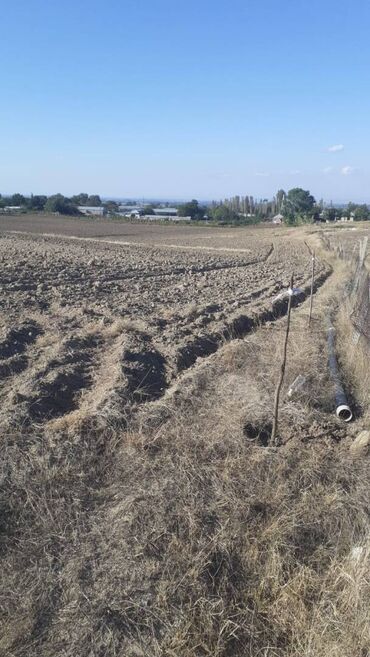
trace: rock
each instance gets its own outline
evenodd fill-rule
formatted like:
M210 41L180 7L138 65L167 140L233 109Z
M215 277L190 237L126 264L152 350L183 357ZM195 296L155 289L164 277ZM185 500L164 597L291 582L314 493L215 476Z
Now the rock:
M357 436L349 448L351 453L355 455L362 455L367 453L370 449L370 430L362 430Z

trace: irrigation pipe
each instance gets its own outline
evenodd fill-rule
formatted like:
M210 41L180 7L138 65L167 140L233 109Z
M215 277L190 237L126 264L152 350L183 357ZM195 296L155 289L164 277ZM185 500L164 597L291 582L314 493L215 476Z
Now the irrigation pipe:
M335 397L336 413L337 417L346 422L350 422L353 418L353 414L350 407L343 387L341 381L339 373L338 364L335 352L335 330L329 318L328 323L328 338L327 336L328 344L329 360L328 362L330 375L334 385Z

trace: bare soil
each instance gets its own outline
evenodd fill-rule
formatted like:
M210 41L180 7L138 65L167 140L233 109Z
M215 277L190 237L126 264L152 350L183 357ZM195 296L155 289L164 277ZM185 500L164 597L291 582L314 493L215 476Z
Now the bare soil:
M84 403L84 414L88 415L87 392L94 407L90 411L97 412L95 390L110 358L115 360L111 370L111 391L105 390L104 403L119 390L120 402L127 412L126 404L159 397L178 374L192 365L197 358L215 352L223 340L245 334L260 323L285 314L286 300L275 299L287 289L290 272L294 272L295 286L302 289L301 302L307 292L309 284L310 255L303 241L267 229L234 231L109 223L109 227L101 221L49 218L19 218L1 219L4 227L23 228L26 223L35 233L16 233L3 230L0 242L0 304L2 311L0 354L3 382L1 386L1 419L25 425L45 422L76 410ZM119 240L79 239L84 235L113 228L120 231ZM329 266L319 261L317 286L329 275ZM140 243L129 245L120 241L123 230L125 239L140 238ZM60 233L74 231L78 235L61 238ZM51 236L51 224L57 225L57 236ZM47 235L38 233L41 226L48 231ZM169 237L171 244L163 245Z

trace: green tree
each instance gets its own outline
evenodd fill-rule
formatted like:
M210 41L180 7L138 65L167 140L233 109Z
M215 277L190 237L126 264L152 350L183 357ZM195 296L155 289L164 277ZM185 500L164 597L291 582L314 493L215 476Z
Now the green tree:
M178 208L178 216L185 217L190 216L194 220L198 220L203 219L206 212L206 208L200 206L197 200L193 199L192 201L181 205Z
M214 208L210 209L209 214L212 219L216 221L231 223L240 221L240 217L238 213L224 204L220 204Z
M39 195L31 195L31 196L27 201L27 207L32 210L35 210L40 211L44 210L47 199L47 196Z
M314 198L309 191L304 190L301 188L292 188L288 193L285 199L284 199L281 211L285 218L286 223L292 225L306 223L312 219L315 202Z
M88 206L93 207L99 207L103 204L99 195L91 195L88 197L87 204Z
M353 217L355 221L365 221L370 219L370 212L368 204L357 204L350 202L346 208L343 212L344 216Z
M77 206L99 207L103 204L99 195L89 195L86 193L81 193L71 197L70 202Z
M26 198L22 195L18 193L14 194L13 194L10 200L10 205L17 206L25 206L26 204Z
M279 189L276 195L276 209L278 213L280 213L282 208L283 207L286 196L286 192L282 189Z
M104 201L103 206L109 213L114 214L119 212L119 205L117 202L108 200L110 201Z
M366 204L362 204L357 206L354 212L354 220L357 221L364 221L369 220L370 215L368 206Z
M328 221L333 221L337 218L338 214L336 208L330 207L331 208L326 208L323 212L323 218Z
M45 204L45 210L49 212L57 212L61 214L73 215L78 213L77 206L70 201L72 200L67 198L60 194L55 194L48 198Z
M310 193L309 191L304 190L301 188L294 188L289 190L286 198L286 202L293 208L295 212L300 213L306 213L311 211L315 203L315 199Z
M83 206L87 206L89 203L88 204L89 195L86 193L80 193L80 194L72 196L70 200L74 205L79 206L79 205Z

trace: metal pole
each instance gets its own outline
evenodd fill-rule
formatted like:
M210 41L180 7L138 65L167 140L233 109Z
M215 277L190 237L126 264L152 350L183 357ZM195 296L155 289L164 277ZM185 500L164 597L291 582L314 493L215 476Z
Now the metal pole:
M315 252L313 252L312 255L312 272L311 289L310 304L309 317L308 324L310 327L312 315L313 299L314 284L315 270Z

